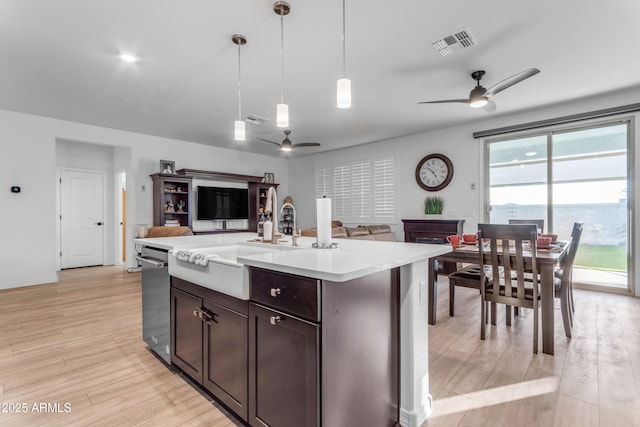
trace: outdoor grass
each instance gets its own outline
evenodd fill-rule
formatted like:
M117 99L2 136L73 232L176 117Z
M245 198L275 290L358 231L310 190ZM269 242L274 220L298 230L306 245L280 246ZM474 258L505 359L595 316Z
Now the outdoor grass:
M627 253L626 246L608 246L586 245L580 245L574 263L575 267L581 267L604 270L617 271L627 271Z

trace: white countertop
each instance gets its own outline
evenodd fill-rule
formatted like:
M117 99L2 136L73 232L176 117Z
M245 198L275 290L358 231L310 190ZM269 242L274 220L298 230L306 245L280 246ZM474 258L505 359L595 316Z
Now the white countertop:
M239 257L238 261L246 265L319 279L341 282L438 256L451 251L451 247L447 245L422 244L398 242L371 241L352 239L332 239L341 245L338 249L317 249L310 247L316 241L316 237L302 237L298 239L299 247L291 247L291 236L285 236L289 243L274 245L272 252L261 254ZM135 239L136 244L164 249L210 247L233 243L266 246L264 243L249 243L248 240L253 240L258 236L254 233L221 233L217 234L141 239Z
M155 248L168 250L180 248L186 248L209 247L225 244L244 242L255 239L258 233L253 233L243 232L239 233L229 232L222 232L224 233L205 234L186 236L158 237L159 238L140 238L134 239L134 244L142 246L150 246Z

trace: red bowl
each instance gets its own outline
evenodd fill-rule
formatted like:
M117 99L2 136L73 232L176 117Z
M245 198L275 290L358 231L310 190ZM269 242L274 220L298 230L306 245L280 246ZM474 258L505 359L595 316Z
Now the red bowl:
M551 239L551 243L556 243L557 239L558 239L558 235L556 234L540 234L539 237L547 237Z

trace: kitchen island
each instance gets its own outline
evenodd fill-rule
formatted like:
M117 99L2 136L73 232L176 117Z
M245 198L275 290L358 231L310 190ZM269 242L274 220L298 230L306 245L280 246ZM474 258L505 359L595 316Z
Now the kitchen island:
M236 258L250 273L252 285L249 307L246 311L249 321L249 366L254 380L249 380L249 393L255 394L256 377L261 378L254 365L260 360L257 355L267 350L261 346L264 341L275 342L280 338L274 335L267 340L259 340L262 325L278 323L293 325L285 319L300 320L300 325L317 329L306 343L318 346L317 379L320 384L317 393L309 395L318 405L317 425L355 425L364 420L352 419L357 410L351 408L359 401L351 396L336 397L336 391L345 388L352 394L360 386L364 397L376 393L358 380L370 362L367 358L375 359L380 357L364 347L359 355L356 350L361 344L349 346L348 336L354 336L354 344L370 332L369 323L381 331L379 340L361 341L372 345L389 344L380 372L399 365L399 386L397 371L387 381L391 387L378 393L384 397L399 389L400 399L399 421L402 426L420 426L431 410L428 369L427 302L428 259L449 252L449 246L387 242L375 242L336 239L341 248L332 250L311 248L316 238L300 238L298 247L292 248L290 244L270 245L248 241L256 238L254 233L225 233L217 235L174 237L136 240L136 244L166 249L189 248L195 251L199 248L236 244L274 248L268 251ZM306 295L317 296L316 305L295 308L297 302L305 304L305 295L295 295L287 302L287 293L292 289L307 289ZM343 313L356 314L349 328L341 328L338 321ZM369 322L356 307L370 303L379 307L365 316L375 321ZM400 323L399 356L393 343L397 338L397 319ZM340 421L340 402L348 402L342 407L347 417ZM332 419L322 412L326 405L331 405ZM256 412L255 406L249 415L249 423L254 424ZM262 414L275 409L261 408ZM385 299L387 303L384 309L380 302ZM352 369L353 382L348 376ZM376 402L362 402L376 406Z

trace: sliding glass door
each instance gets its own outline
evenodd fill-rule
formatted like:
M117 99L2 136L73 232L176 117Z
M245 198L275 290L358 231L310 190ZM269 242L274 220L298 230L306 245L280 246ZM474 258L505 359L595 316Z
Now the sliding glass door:
M559 132L548 132L522 138L487 142L487 165L489 188L489 221L493 223L507 223L509 219L545 219L545 232L558 234L561 239L569 239L574 221L584 221L584 230L575 263L574 281L580 283L628 288L627 272L628 268L628 234L629 206L627 198L628 190L628 123L618 123Z

